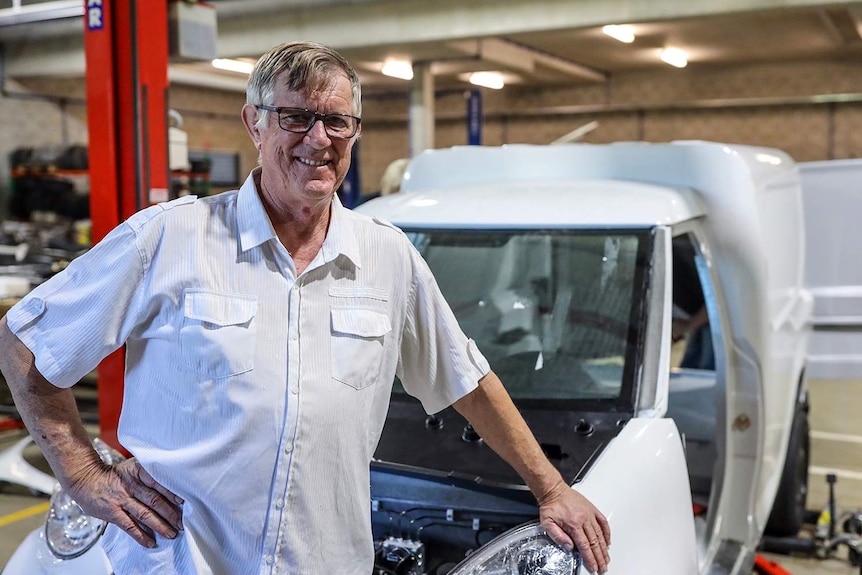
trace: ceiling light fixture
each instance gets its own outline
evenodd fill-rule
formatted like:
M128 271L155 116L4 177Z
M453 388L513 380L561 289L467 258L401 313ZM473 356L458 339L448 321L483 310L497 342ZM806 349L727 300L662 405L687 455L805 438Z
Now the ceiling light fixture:
M502 74L495 72L484 71L480 72L475 72L469 75L469 82L476 85L493 89L502 89L505 84Z
M623 43L631 43L635 40L635 36L633 27L629 25L607 25L602 28L603 33Z
M246 61L231 59L214 59L211 63L213 67L223 70L246 74L250 74L254 67L254 63Z
M411 80L413 77L413 69L412 64L410 61L387 58L384 63L381 70L383 74L388 76L406 80Z
M670 47L672 48L665 48L660 51L660 56L661 60L670 65L679 68L683 68L687 66L688 62L688 53L682 49Z

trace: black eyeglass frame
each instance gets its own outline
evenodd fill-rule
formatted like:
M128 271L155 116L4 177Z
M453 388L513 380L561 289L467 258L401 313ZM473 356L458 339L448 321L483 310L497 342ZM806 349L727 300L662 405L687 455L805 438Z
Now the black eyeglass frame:
M279 127L284 130L293 133L308 133L313 127L317 121L323 122L324 129L326 133L330 138L346 140L355 136L359 129L361 122L361 118L347 114L340 114L336 113L330 114L324 114L303 108L293 107L279 107L267 105L254 105L258 109L276 113ZM281 123L282 113L288 113L291 112L297 113L302 112L314 115L313 119L305 130L296 130L285 128ZM326 119L331 117L344 118L348 118L355 120L354 131L348 136L344 136L331 134L327 128Z

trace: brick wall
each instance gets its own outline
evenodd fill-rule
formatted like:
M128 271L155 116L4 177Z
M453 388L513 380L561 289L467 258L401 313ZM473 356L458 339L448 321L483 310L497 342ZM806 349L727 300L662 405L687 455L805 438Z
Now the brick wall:
M800 99L817 95L862 94L862 66L851 62L824 61L753 65L734 69L689 67L683 70L670 69L618 75L603 85L588 84L537 90L513 86L500 91L484 91L483 144L547 143L593 120L600 125L582 141L600 143L624 140L667 141L677 139L702 139L783 148L799 161L862 157L862 103L809 104ZM242 175L256 165L257 155L238 118L245 94L174 85L170 92L170 105L183 115L190 148L240 152ZM86 143L85 107L70 102L61 107L56 101L0 97L0 179L8 183L8 153L17 146ZM399 93L374 94L368 89L364 103L360 164L363 194L378 190L382 173L391 161L408 155L408 90ZM436 147L467 144L465 90L441 91L436 101ZM84 98L82 80L30 81L25 85L7 81L7 89L38 94Z

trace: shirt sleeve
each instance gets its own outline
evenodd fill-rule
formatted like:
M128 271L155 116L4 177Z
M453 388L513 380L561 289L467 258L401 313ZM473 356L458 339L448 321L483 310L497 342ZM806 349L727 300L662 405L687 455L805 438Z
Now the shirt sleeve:
M117 227L87 253L73 260L67 268L34 289L8 312L7 319L10 329L34 355L36 368L53 385L64 388L72 386L98 365L101 360L124 343L135 323L144 262L137 245L137 234L128 222Z
M476 388L480 379L490 372L490 366L473 341L464 334L425 261L412 245L408 243L413 275L397 373L406 391L419 400L428 414L439 412Z

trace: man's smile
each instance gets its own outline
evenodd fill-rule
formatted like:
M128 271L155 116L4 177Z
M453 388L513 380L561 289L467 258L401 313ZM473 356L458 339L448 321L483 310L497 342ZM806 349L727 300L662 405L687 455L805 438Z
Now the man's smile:
M320 167L330 163L326 160L315 160L307 158L297 157L296 159L302 164L314 167Z

